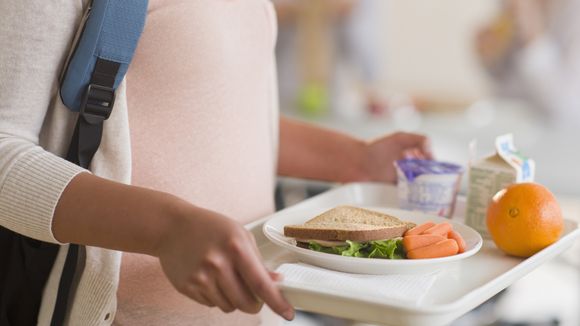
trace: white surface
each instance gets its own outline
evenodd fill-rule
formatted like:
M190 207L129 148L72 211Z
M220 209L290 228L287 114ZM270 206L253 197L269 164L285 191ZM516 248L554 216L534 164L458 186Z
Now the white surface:
M348 257L319 252L297 247L293 238L288 238L283 235L283 230L285 225L301 224L335 206L322 206L320 207L306 209L284 210L273 215L263 226L264 233L272 242L296 255L297 259L310 264L342 272L368 274L408 274L427 273L437 270L452 267L451 263L456 262L474 255L482 247L482 238L475 230L463 224L440 217L421 213L383 207L364 207L373 210L383 212L401 219L419 224L429 221L437 223L450 222L455 230L460 233L466 242L467 248L466 252L457 255L441 258L412 260L408 259L402 260L374 259L355 257Z
M540 323L556 317L562 326L576 326L580 325L578 305L580 301L580 288L578 270L574 266L566 265L556 261L550 264L543 265L534 272L526 276L511 286L495 307L496 313L504 320L512 322L523 321Z
M558 256L571 246L580 233L576 223L567 220L564 233L560 240L537 254L525 260L504 255L491 242L485 241L483 247L477 254L442 272L421 304L417 306L411 306L401 303L391 303L377 302L364 296L356 296L345 293L341 296L324 294L314 288L308 290L282 286L286 298L298 309L366 322L393 325L434 326L447 324L482 303L495 294L523 277L552 258ZM396 205L396 187L374 184L350 184L309 199L282 212L343 204L367 206L387 206ZM273 270L283 263L296 262L294 257L268 241L262 233L262 227L265 220L261 220L247 226L256 237L266 265ZM462 202L458 200L457 215L463 212Z
M379 302L403 301L411 305L418 305L424 298L428 291L433 285L439 272L430 272L426 274L414 275L375 275L353 274L334 271L301 263L287 263L282 265L275 271L284 275L283 286L295 288L308 289L315 287L326 294L333 295L340 295L343 293L372 297Z

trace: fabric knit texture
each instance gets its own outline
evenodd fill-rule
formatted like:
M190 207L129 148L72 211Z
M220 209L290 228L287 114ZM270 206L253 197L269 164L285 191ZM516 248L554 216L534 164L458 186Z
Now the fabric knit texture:
M52 218L60 195L74 177L85 170L62 159L68 147L76 118L62 103L58 94L58 78L69 52L87 2L83 0L57 0L53 1L0 1L0 225L35 239L56 243L52 230ZM116 293L121 256L119 252L86 246L83 252L86 256L85 266L74 288L67 320L68 325L107 325L112 323L116 307ZM130 181L131 158L125 88L123 83L117 93L117 99L113 113L105 125L103 140L90 168L93 173L106 178L126 183ZM39 325L49 325L52 313L67 246L60 250L44 291L39 316Z

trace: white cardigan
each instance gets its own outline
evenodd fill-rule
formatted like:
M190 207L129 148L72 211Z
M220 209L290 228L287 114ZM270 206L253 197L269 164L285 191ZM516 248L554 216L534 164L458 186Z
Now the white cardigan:
M87 1L79 0L64 0L42 1L19 0L15 1L0 1L0 225L29 237L48 242L58 243L52 232L52 217L61 194L73 177L85 170L62 159L68 147L76 117L64 107L58 94L58 78ZM119 252L92 247L85 247L86 263L73 287L73 293L67 319L69 325L107 325L112 323L116 307L115 295L118 284L120 261L121 256ZM126 183L130 181L131 156L125 88L124 83L117 90L117 99L111 117L105 123L102 143L92 162L90 169L94 174L110 179ZM53 310L60 276L66 252L66 244L60 250L43 295L38 325L49 325Z

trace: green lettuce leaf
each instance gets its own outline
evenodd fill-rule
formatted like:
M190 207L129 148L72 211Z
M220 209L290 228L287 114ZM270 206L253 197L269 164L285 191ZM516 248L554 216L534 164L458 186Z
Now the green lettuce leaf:
M340 247L334 247L339 251L342 256L359 257L365 257L364 253L360 251L367 245L362 243L347 240L348 246Z
M315 251L333 254L341 254L336 251L336 247L325 247L315 242L309 242L309 249Z
M401 239L389 239L391 240L371 241L369 243L370 247L370 251L368 257L371 258L397 259L404 259L405 256Z
M402 239L388 239L390 240L385 240L362 242L351 241L347 240L347 245L334 247L326 247L314 242L309 242L309 249L315 251L351 257L376 258L387 259L405 259L406 257L402 243Z

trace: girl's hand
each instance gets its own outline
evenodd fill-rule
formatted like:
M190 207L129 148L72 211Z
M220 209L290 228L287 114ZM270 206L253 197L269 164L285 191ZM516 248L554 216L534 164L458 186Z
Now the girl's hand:
M433 159L429 140L426 136L410 133L399 132L367 142L365 153L367 163L366 168L368 179L375 181L394 183L397 178L394 163L398 159L409 158Z
M284 298L274 282L279 276L268 271L263 265L253 235L236 222L220 214L185 204L169 228L165 234L156 253L160 260L163 270L170 281L179 292L202 304L212 307L216 306L225 312L231 312L237 309L247 313L259 313L263 301L274 311L289 321L295 315L292 307Z

